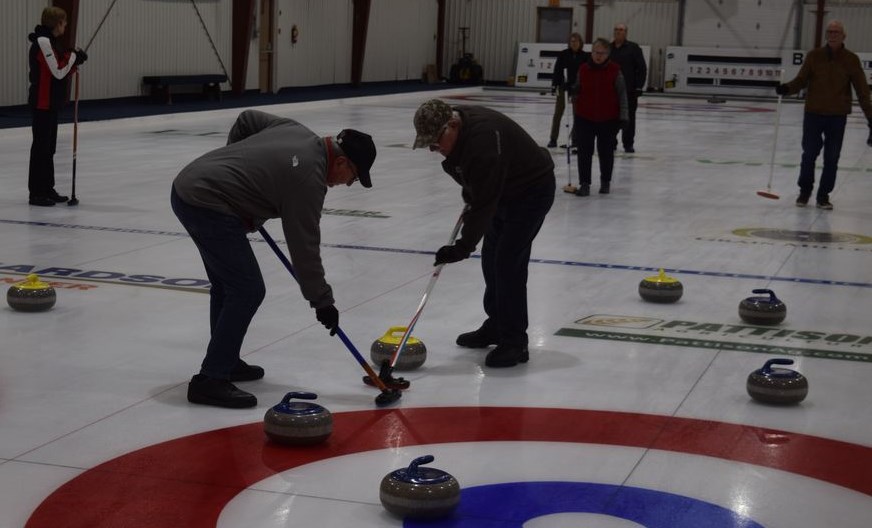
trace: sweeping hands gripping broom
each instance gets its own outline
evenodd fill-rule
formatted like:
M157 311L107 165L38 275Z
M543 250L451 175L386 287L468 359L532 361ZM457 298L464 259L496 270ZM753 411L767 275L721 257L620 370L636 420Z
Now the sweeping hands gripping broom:
M389 388L377 377L375 373L343 331L337 325L336 332L349 351L363 368L370 377L374 379L374 384L382 391L375 399L376 405L380 407L389 405L400 399L402 393L397 390ZM298 280L290 262L266 230L261 226L258 230L279 259L284 265L294 279Z

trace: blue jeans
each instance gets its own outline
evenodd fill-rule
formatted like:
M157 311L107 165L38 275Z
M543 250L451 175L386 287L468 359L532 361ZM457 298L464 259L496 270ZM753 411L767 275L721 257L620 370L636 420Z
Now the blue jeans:
M803 152L798 183L801 195L810 196L814 186L815 162L822 148L824 152L823 166L817 196L817 202L827 201L834 187L838 165L846 124L847 116L841 115L835 116L804 113L802 145Z
M241 346L250 323L265 296L265 288L261 272L247 237L248 232L242 221L237 217L189 205L180 199L173 187L171 194L172 209L195 243L203 261L207 275L211 283L210 296L210 325L211 335L200 373L212 378L227 379L239 361Z
M485 312L488 318L482 326L487 334L496 336L498 344L523 347L528 344L527 282L528 268L532 244L542 225L545 217L553 203L556 184L552 177L548 182L530 190L522 198L506 203L500 203L482 244L481 263L485 282L484 305Z

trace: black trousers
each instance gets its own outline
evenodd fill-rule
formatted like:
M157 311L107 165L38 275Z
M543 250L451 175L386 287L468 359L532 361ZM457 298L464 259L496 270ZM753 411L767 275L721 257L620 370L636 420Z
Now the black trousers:
M628 121L621 132L621 138L622 144L625 149L634 147L635 134L636 128L636 116L638 105L638 97L634 90L627 90L628 112Z
M32 109L32 133L33 139L30 154L28 185L30 197L47 197L52 194L55 185L54 164L53 159L56 149L58 122L58 112L54 110L42 110Z
M611 180L614 162L614 151L617 139L616 138L620 125L620 121L609 121L599 122L591 121L575 116L575 129L578 152L578 164L579 181L581 185L588 187L591 183L592 161L595 143L599 161L601 184L609 184Z
M553 204L556 185L553 175L548 181L528 191L522 199L500 204L489 229L485 235L481 253L481 264L485 282L484 309L488 318L482 326L488 334L497 336L498 344L523 347L528 344L527 276L532 244L542 225L545 217Z

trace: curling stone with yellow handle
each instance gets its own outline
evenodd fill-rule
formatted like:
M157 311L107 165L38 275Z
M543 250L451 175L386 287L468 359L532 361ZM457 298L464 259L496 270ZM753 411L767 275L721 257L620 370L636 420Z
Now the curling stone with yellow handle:
M408 327L390 327L385 334L374 342L371 347L371 359L375 365L382 365L386 360L389 364L399 346ZM410 335L393 368L399 371L408 371L417 369L424 364L427 354L426 348L423 342Z
M7 301L10 307L16 311L29 312L37 312L46 311L52 308L56 302L56 293L54 288L50 284L40 281L36 274L29 274L24 281L11 285L7 292Z
M638 290L641 297L646 301L658 303L672 303L678 301L681 297L683 293L683 287L680 281L666 275L664 269L661 268L658 275L645 278L640 282Z

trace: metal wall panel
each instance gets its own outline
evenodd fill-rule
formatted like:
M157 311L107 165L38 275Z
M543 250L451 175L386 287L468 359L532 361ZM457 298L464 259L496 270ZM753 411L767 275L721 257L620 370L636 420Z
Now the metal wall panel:
M362 77L363 82L376 81L398 81L421 78L425 65L436 63L436 40L438 5L437 0L372 0Z
M846 35L845 46L849 49L856 52L872 52L872 25L872 1L861 2L855 1L839 1L829 0L826 9L825 23L831 20L840 20L844 24ZM806 0L803 10L801 49L810 50L814 45L815 40L816 8L816 1ZM820 42L824 42L823 35Z
M19 0L11 1L7 0L0 2L0 33L3 44L0 48L2 56L2 69L3 73L0 77L0 106L8 106L26 104L29 81L28 53L31 44L27 37L39 23L42 10L50 4L48 0Z
M93 38L88 54L90 59L81 69L82 100L134 96L144 93L141 80L145 75L224 73L221 62L230 74L231 54L230 47L232 0L198 0L196 4L205 25L205 31L191 2L182 0L121 0L109 11L112 0L89 0L80 2L78 45L84 47ZM103 26L96 32L100 22L108 12ZM210 35L217 53L213 49L209 39Z
M349 83L351 75L351 50L353 5L351 0L278 0L275 55L276 89L294 86L311 86ZM291 44L291 30L294 24L300 30L297 44Z
M461 56L463 46L459 27L469 27L469 37L466 43L466 52L473 54L474 59L482 65L485 80L505 81L514 74L518 42L536 42L536 27L537 7L548 7L548 0L446 0L445 39L443 69L442 75L447 77L451 67ZM565 5L574 8L574 19L577 15L578 6Z
M679 4L678 0L621 1L614 0L601 3L594 16L594 36L612 40L614 24L625 23L628 29L628 39L642 45L648 45L651 49L651 56L646 83L648 87L663 88L664 52L668 46L677 45L678 31Z
M798 6L795 0L720 0L716 1L687 1L682 39L682 46L739 48L754 49L791 49L794 45L797 28L795 23Z

